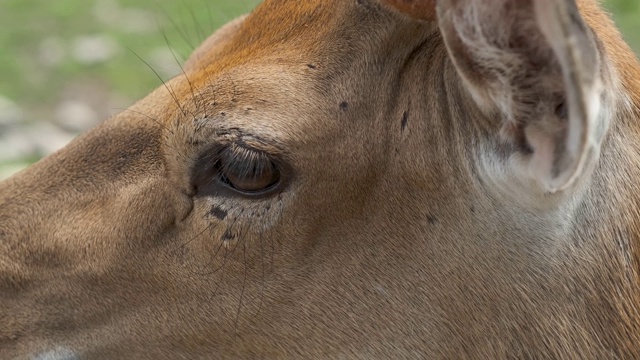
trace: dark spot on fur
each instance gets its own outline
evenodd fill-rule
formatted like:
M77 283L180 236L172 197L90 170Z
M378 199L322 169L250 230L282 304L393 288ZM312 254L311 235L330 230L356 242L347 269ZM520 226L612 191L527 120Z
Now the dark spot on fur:
M227 211L220 208L216 206L214 206L209 213L220 220L224 220L227 217L228 213Z
M347 111L349 109L349 105L348 102L344 101L340 103L340 109L343 111Z
M231 241L235 239L235 235L229 230L226 230L221 239L223 241Z
M475 208L476 207L472 206L469 208L470 212L475 214Z
M68 257L64 252L57 250L50 249L48 250L42 249L44 250L31 251L29 257L25 258L25 263L30 267L38 268L43 269L50 269L48 270L66 268L70 261Z
M434 225L438 221L437 217L436 217L432 215L428 215L427 219L429 223L429 224Z
M401 122L401 128L403 132L406 128L408 124L408 111L404 111Z
M563 101L557 105L555 109L555 115L561 119L567 119L568 117L568 108L566 102L567 101Z
M318 67L314 64L307 64L307 67L311 69L315 69Z

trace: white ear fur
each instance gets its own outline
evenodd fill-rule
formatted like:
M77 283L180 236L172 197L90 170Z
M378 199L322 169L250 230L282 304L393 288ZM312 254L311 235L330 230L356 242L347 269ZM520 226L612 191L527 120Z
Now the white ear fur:
M571 11L578 13L577 8L571 8L572 3L566 1L547 0L534 2L538 24L542 32L553 49L561 65L566 92L568 108L568 127L564 142L564 151L559 151L553 146L539 144L546 141L533 131L527 135L532 146L540 149L538 157L534 154L531 169L531 176L537 176L549 192L562 191L571 186L583 173L586 165L597 160L599 154L600 140L597 133L597 123L600 119L602 104L600 99L603 91L599 75L597 51L595 55L595 61L584 61L591 56L584 57L582 46L590 42L586 33L575 28L586 25L572 20ZM556 157L547 156L552 151L556 152Z
M609 124L601 99L605 89L602 83L600 53L592 33L580 15L575 0L439 0L437 9L439 25L451 58L474 99L487 114L497 110L502 116L502 137L514 143L525 141L527 150L513 154L511 173L524 184L537 183L543 192L552 193L568 189L597 161L604 128Z

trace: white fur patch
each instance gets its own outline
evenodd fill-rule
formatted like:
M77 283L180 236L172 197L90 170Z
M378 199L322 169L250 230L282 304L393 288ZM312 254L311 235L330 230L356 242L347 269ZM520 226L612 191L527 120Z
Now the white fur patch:
M32 360L79 360L80 358L75 352L67 348L61 347L52 350L33 357Z

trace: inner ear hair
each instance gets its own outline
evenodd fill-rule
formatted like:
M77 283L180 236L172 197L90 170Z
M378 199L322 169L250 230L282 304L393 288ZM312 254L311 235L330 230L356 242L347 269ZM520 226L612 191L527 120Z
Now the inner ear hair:
M484 0L440 0L437 7L439 25L451 58L473 98L482 109L498 110L501 115L501 136L529 154L517 154L522 161L512 170L520 177L527 177L534 180L547 192L556 192L570 188L598 158L599 150L603 135L598 129L607 128L608 120L601 101L603 91L600 53L592 31L585 23L574 0Z

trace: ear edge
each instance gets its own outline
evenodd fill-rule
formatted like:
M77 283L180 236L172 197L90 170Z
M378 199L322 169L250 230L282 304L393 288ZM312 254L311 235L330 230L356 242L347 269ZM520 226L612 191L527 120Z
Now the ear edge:
M564 152L554 159L551 172L545 184L550 193L567 190L583 176L586 168L598 159L601 142L596 133L597 121L605 121L601 116L603 85L599 77L600 56L593 35L584 22L574 1L560 3L550 0L543 2L535 1L535 9L542 33L552 47L561 65L568 105L568 130L564 140ZM550 24L544 20L556 15L558 19Z
M567 190L583 176L589 166L598 160L602 138L600 122L608 123L608 119L602 112L601 96L605 90L602 81L600 51L591 31L580 14L574 1L565 2L556 0L532 1L536 11L532 24L539 28L538 35L532 34L529 39L544 40L542 54L549 57L548 61L556 62L554 73L533 73L534 77L544 76L553 81L554 77L563 80L552 86L541 86L537 91L544 90L539 101L548 101L545 111L532 117L532 113L514 118L509 111L517 111L519 105L510 92L514 88L507 83L495 83L487 82L486 74L474 70L482 68L474 51L485 48L478 46L469 48L465 38L461 38L458 32L473 24L461 24L456 22L478 20L485 9L461 10L459 1L451 0L438 1L437 11L439 23L450 57L463 81L470 90L471 97L485 114L497 110L505 116L501 134L515 143L522 137L533 151L530 155L519 154L527 166L515 171L531 179L535 179L545 192L552 193ZM541 8L550 3L563 11L555 21L564 37L562 41L554 41L564 46L557 46L545 27L540 24ZM559 116L551 110L556 108L554 97L548 95L557 91L564 94L563 99L567 104L567 116ZM531 126L541 122L538 116L547 117L546 123L553 125L545 130ZM475 32L481 34L478 39L483 40L485 28L478 27ZM513 54L505 53L504 61L514 60L508 56ZM541 106L529 101L524 106ZM495 48L488 51L516 50ZM522 26L517 22L511 21L511 25ZM506 2L495 0L498 5ZM550 6L543 10L548 13ZM470 4L461 6L474 6ZM586 39L590 41L577 41Z

